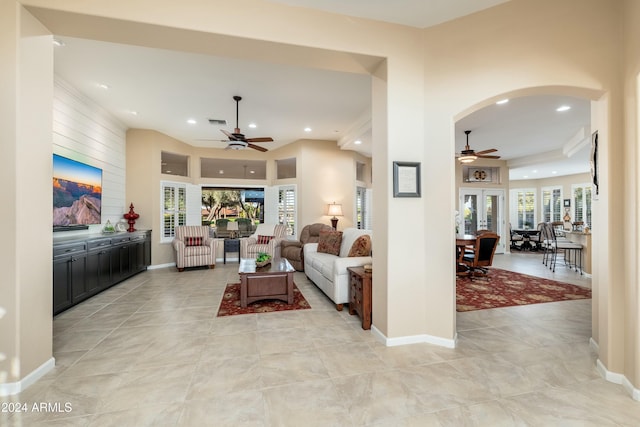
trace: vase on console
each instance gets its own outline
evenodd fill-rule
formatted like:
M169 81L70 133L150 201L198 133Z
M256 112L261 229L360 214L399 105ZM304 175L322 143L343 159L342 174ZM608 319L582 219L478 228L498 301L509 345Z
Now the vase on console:
M128 220L127 221L129 225L128 232L133 232L137 230L134 228L135 220L139 218L139 214L135 213L133 204L131 202L129 212L123 215L123 217Z

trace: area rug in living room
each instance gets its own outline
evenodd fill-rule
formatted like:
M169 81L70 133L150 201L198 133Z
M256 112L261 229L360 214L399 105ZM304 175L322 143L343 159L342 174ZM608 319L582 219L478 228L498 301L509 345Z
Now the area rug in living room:
M267 299L258 301L248 304L246 308L242 308L240 304L240 283L227 284L217 315L219 317L243 314L261 313L281 311L307 309L312 308L294 283L294 299L293 304L288 304L284 301Z
M499 269L491 268L488 277L470 279L469 277L461 276L456 279L456 304L458 312L462 312L503 307L580 299L591 299L591 289L570 284Z

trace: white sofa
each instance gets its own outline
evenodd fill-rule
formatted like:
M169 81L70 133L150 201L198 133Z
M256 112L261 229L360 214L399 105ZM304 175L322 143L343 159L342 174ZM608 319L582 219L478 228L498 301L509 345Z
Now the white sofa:
M331 299L336 305L337 310L342 310L344 304L349 302L349 276L347 271L347 267L361 266L372 263L372 256L356 257L348 257L349 252L356 239L362 235L368 234L371 238L371 230L364 230L353 228L346 228L343 232L339 255L338 256L317 251L318 243L308 243L304 245L304 271L307 277Z

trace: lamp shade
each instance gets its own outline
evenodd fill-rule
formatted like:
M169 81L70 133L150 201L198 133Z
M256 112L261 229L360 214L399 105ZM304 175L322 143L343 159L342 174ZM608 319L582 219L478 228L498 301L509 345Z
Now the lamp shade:
M343 215L342 210L341 204L340 204L333 203L328 205L328 215L334 216L341 216Z
M227 230L230 231L237 231L239 230L238 225L238 223L234 221L229 221L227 224Z

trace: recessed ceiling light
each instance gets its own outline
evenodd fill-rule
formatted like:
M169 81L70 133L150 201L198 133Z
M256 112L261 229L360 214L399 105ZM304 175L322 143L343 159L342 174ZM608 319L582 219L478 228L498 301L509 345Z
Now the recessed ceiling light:
M62 41L58 39L53 38L55 39L53 39L53 44L60 47L65 46L65 43Z
M106 90L110 89L110 86L106 84L102 83L100 83L99 82L98 87L103 89Z
M571 107L566 105L564 105L559 107L555 110L558 112L562 112L567 111L571 109Z
M354 141L355 146L356 145L358 145L362 144L362 141L361 140L358 140Z
M258 126L254 123L250 123L248 126L250 127L248 128L255 128Z
M552 170L552 174L557 174L558 172L554 170L553 172Z
M254 170L250 170L250 174L255 174L255 171Z
M129 113L132 115L137 116L138 114L138 112L136 111L130 111Z
M173 172L170 170L166 170L165 173L169 174L169 173Z
M524 179L528 178L528 175L524 175L523 178L526 178Z
M189 124L195 124L198 122L194 119L188 119L187 122Z
M509 99L503 99L496 102L497 105L501 105L505 104L509 102Z
M224 174L224 171L223 170L219 170L219 174Z
M305 127L304 130L306 132L310 132L313 130L309 127Z
M538 170L533 170L532 173L534 173L534 174L538 172Z

